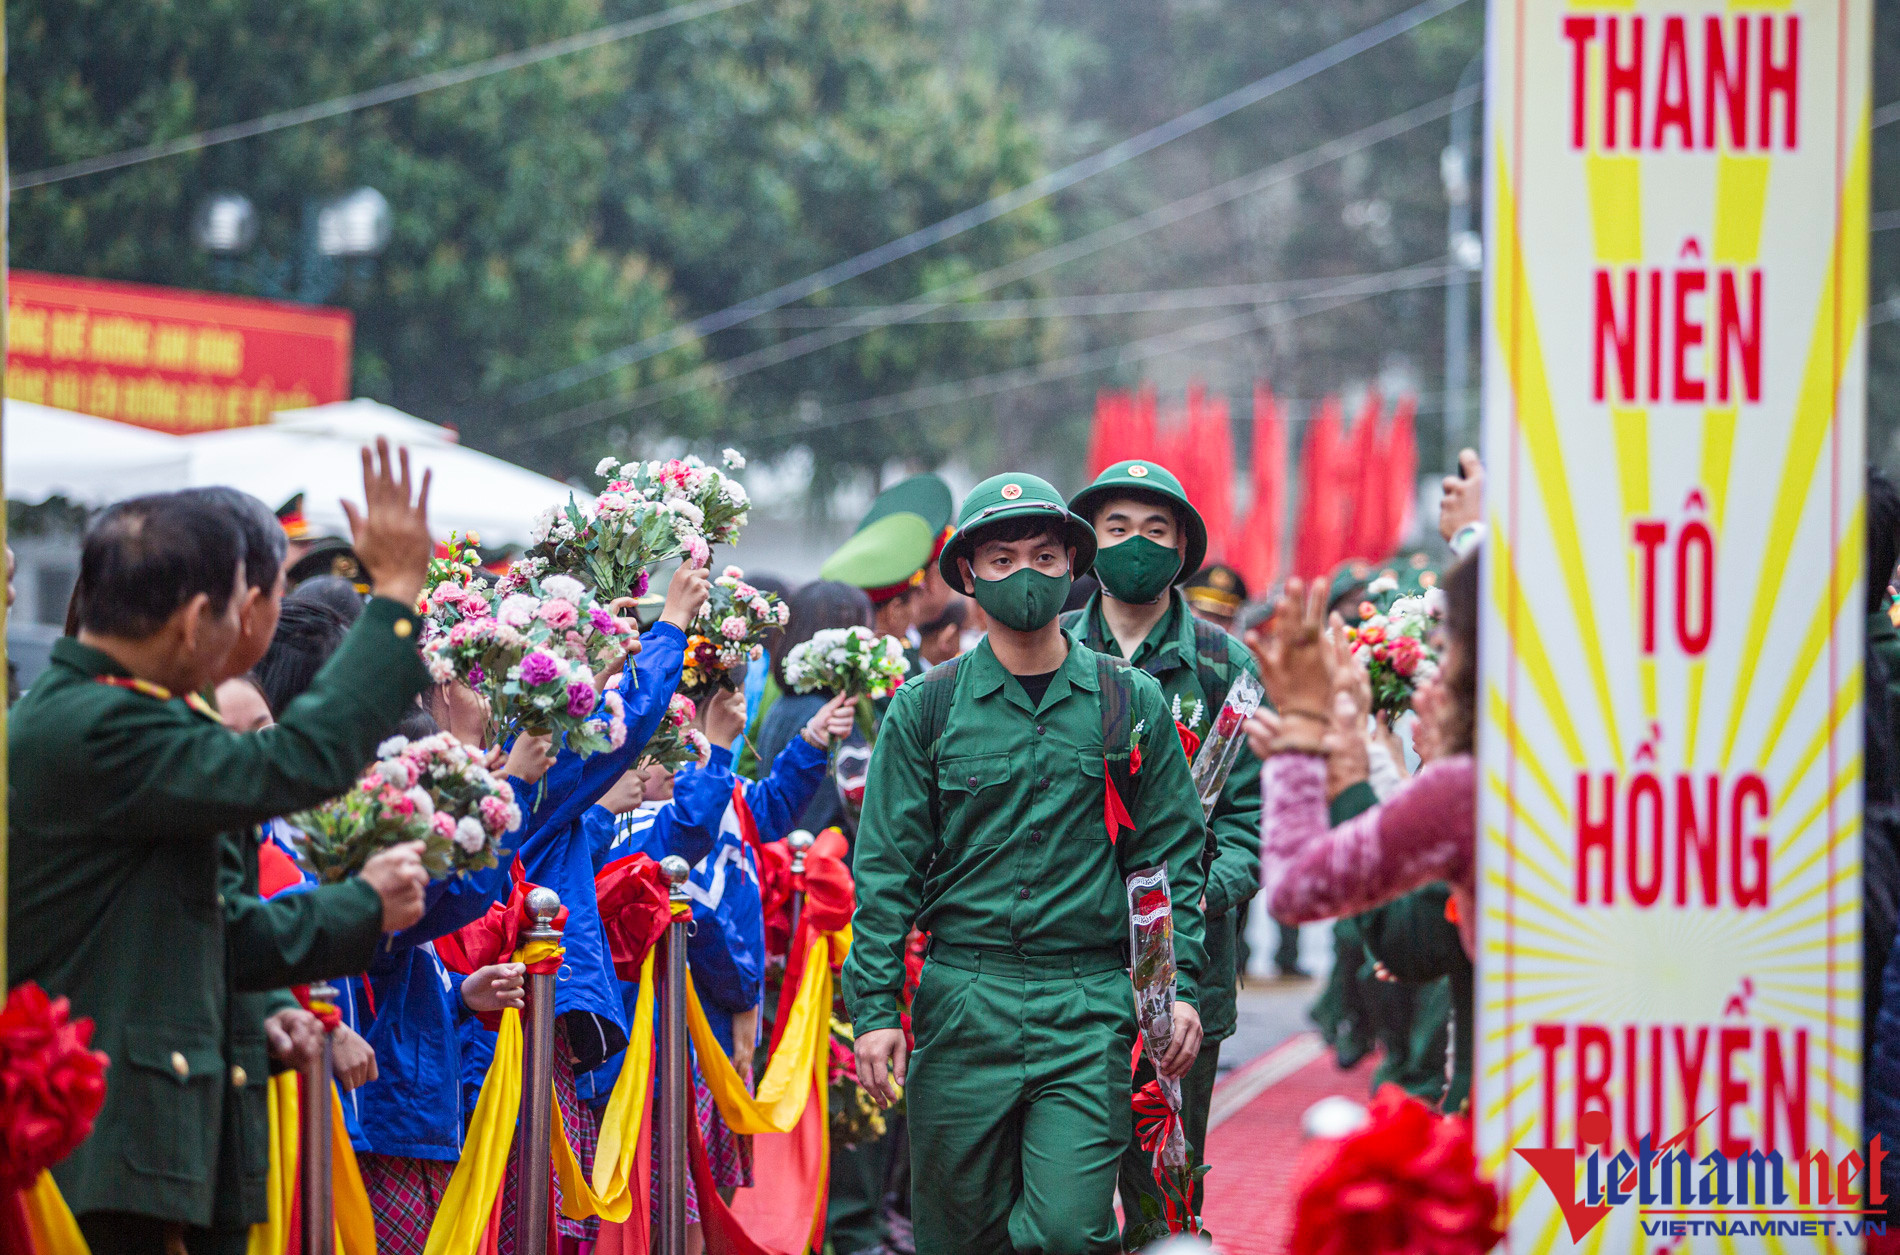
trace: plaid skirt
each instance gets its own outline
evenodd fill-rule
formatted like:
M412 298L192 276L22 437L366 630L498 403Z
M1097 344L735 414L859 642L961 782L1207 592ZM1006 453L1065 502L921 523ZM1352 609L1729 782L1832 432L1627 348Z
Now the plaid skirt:
M693 1075L695 1090L695 1112L713 1183L720 1188L750 1187L754 1184L751 1136L736 1135L724 1120L703 1080L695 1059Z
M456 1164L450 1161L363 1153L357 1159L373 1215L379 1255L423 1255L428 1234Z
M577 1095L571 1056L566 1043L565 1026L557 1022L553 1072L555 1097L568 1140L583 1173L591 1177L598 1139L597 1119L592 1109ZM514 1255L518 1186L517 1145L511 1145L502 1194L498 1255ZM597 1216L578 1222L561 1213L562 1193L558 1175L552 1181L552 1195L555 1206L555 1234L591 1242L598 1237L600 1221Z

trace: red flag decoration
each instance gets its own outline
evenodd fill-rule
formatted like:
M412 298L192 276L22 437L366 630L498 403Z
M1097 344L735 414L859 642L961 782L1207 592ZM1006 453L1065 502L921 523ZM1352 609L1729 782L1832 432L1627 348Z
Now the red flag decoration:
M1254 391L1251 469L1252 501L1232 551L1234 565L1240 570L1249 587L1259 594L1269 589L1280 574L1282 522L1284 517L1287 446L1284 419L1271 389L1264 381L1256 383Z
M1378 423L1384 405L1377 389L1368 389L1350 435L1350 454L1342 469L1340 507L1344 517L1346 542L1336 561L1355 558L1375 562L1385 557L1387 476L1381 457L1383 449Z
M1192 484L1184 484L1189 498L1203 516L1208 532L1207 561L1226 561L1230 550L1230 537L1233 515L1233 450L1228 408L1225 397L1208 398L1204 385L1191 386L1188 399L1187 446L1183 451L1183 461L1191 470Z
M1301 485L1300 515L1294 557L1294 574L1307 579L1326 576L1337 563L1343 540L1339 526L1335 470L1345 453L1341 445L1339 403L1334 396L1322 401L1319 416L1309 423L1302 442L1300 475Z
M1418 464L1415 427L1416 397L1408 394L1400 399L1395 409L1386 440L1387 451L1383 460L1387 469L1386 493L1388 534L1387 554L1395 553L1411 530L1416 503Z
M1164 461L1157 453L1156 398L1153 387L1145 387L1136 393L1119 390L1103 390L1098 393L1088 444L1088 473L1091 479L1108 466L1120 461L1137 458Z

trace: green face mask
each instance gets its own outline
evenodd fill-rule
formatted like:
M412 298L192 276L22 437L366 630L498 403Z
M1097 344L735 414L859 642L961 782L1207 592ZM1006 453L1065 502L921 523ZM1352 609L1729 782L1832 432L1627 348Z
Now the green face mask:
M974 598L989 616L1005 626L1023 632L1035 631L1052 621L1060 611L1069 593L1073 580L1072 575L1050 576L1026 567L1000 580L973 579Z
M1180 549L1163 546L1142 536L1137 535L1098 550L1093 570L1107 592L1118 601L1134 604L1151 604L1163 595L1179 571L1183 559Z

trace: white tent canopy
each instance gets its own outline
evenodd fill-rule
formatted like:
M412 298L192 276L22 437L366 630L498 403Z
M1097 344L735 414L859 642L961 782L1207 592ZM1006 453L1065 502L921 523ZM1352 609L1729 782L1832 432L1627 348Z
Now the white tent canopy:
M5 498L36 505L56 495L95 508L136 493L168 490L187 486L187 442L169 435L118 422L8 398L4 402Z
M143 493L192 486L229 485L253 494L274 507L302 491L305 515L316 534L349 534L339 499L361 501L360 447L380 435L409 448L418 478L423 468L434 471L429 517L436 533L476 531L485 545L527 544L533 519L548 507L591 496L502 460L459 445L454 431L365 399L279 413L269 425L178 437L14 401L6 401L6 496L40 501L56 492L92 506Z

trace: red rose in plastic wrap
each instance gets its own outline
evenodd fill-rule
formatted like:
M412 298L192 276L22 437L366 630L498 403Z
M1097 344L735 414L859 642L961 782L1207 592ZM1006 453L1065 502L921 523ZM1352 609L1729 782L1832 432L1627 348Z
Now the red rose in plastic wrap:
M35 983L28 982L14 988L0 1012L0 1191L25 1190L47 1169L61 1161L88 1136L105 1097L106 1054L88 1049L94 1027L91 1019L72 1020L67 998L50 999Z
M1239 729L1241 722L1241 714L1231 706L1223 705L1216 719L1215 730L1217 734L1223 737L1230 737Z
M1304 1152L1291 1255L1472 1255L1492 1249L1503 1237L1498 1225L1499 1199L1494 1185L1480 1177L1468 1122L1456 1117L1440 1117L1393 1085L1384 1086L1373 1101L1367 1126L1345 1139L1315 1142Z

